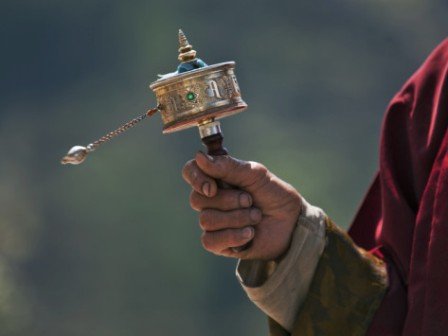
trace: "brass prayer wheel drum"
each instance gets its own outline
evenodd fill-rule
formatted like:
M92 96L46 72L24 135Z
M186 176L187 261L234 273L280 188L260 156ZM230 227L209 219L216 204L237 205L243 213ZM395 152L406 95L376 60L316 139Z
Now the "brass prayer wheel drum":
M164 126L163 133L169 133L195 126L202 123L232 115L240 112L247 108L247 104L242 99L240 89L234 71L236 62L230 61L222 63L206 66L181 73L169 74L152 83L150 87L155 93L158 103L158 108L161 113Z

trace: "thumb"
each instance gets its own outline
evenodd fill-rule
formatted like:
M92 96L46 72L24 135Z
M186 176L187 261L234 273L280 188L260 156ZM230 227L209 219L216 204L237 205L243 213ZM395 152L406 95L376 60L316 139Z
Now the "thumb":
M198 166L203 172L211 177L221 180L231 185L247 189L248 191L257 185L267 177L268 173L267 169L262 164L254 162L239 160L227 155L219 156L213 156L207 155L202 152L198 152L195 159Z

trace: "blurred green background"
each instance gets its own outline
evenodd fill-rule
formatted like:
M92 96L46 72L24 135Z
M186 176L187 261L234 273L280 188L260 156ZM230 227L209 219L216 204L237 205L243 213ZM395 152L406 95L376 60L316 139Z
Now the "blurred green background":
M223 121L226 144L233 156L263 162L276 174L293 184L309 201L321 207L342 226L347 227L377 167L377 145L382 115L390 98L427 55L447 34L447 1L349 1L192 1L1 0L0 190L0 335L98 335L266 335L265 317L246 299L234 276L235 261L212 256L201 249L197 216L188 206L189 189L180 176L182 166L201 146L196 129L163 137L159 115L100 149L81 166L60 166L59 159L73 144L85 144L156 104L148 86L158 74L173 71L177 65L177 29L182 27L202 59L210 64L235 59L238 77L249 111Z

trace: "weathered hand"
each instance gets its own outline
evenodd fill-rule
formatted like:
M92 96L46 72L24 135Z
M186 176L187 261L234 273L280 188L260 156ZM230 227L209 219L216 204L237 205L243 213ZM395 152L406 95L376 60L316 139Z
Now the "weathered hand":
M202 242L204 248L214 254L245 259L254 259L273 260L279 257L288 249L293 231L300 212L301 204L301 199L299 194L292 186L278 178L259 163L238 160L229 156L220 156L212 157L199 152L194 159L186 163L183 170L183 177L193 188L190 198L190 203L193 209L200 212L200 225L203 231ZM218 189L215 179L219 179L237 188L228 190ZM254 239L250 248L241 252L232 251L232 247L241 246Z

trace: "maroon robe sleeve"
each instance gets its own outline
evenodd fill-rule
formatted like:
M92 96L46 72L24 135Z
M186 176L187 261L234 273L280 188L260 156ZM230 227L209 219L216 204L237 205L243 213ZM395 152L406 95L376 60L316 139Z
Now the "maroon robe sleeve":
M389 288L369 328L368 335L446 335L448 328L448 273L446 269L448 265L448 114L448 40L444 40L431 54L390 103L383 122L380 149L380 170L361 207L349 232L356 243L380 257L386 262L389 280Z

